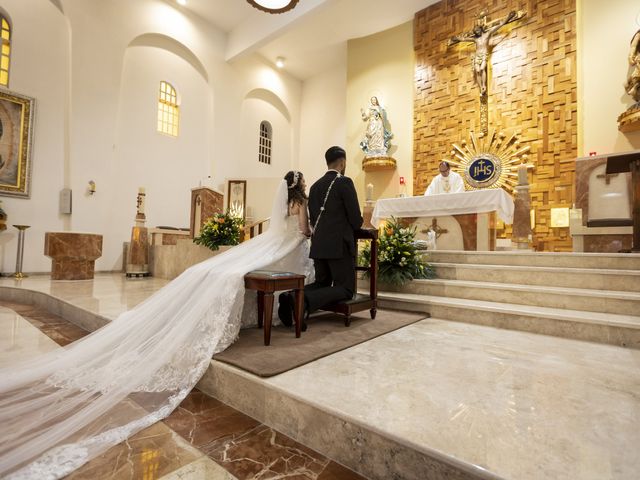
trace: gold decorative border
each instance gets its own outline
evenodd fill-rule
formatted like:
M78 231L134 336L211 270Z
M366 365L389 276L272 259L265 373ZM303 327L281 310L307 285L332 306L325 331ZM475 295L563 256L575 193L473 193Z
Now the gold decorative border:
M291 10L298 4L299 0L291 0L286 6L279 9L272 9L261 5L253 0L247 0L247 2L255 8L267 13L275 14L279 14L284 13Z
M394 170L396 167L396 160L391 157L371 157L369 158L365 158L362 163L362 169L365 171Z
M6 89L0 88L0 102L11 102L21 105L19 142L18 151L18 167L17 184L13 185L4 184L0 183L0 195L30 198L31 177L32 169L31 153L33 138L33 129L35 113L35 99L10 91Z

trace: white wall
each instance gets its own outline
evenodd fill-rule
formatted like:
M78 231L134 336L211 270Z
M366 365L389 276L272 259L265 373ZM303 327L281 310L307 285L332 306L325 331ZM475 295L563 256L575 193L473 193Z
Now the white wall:
M250 142L241 136L243 117L257 118L267 111L279 127L276 164L271 178L280 177L298 161L301 83L254 55L231 64L224 61L226 35L192 14L161 0L63 0L64 15L47 0L6 0L1 3L14 23L14 30L10 89L37 98L32 194L30 201L2 197L10 222L34 225L27 233L24 271L50 271L50 260L42 254L45 230L83 231L104 234L103 257L96 262L96 270L120 269L122 242L128 241L135 211L135 198L138 185L148 187L147 217L151 226L161 224L188 226L190 188L197 186L200 180L212 174L214 186L223 191L227 179L256 176L257 155L244 155L239 147ZM179 140L157 135L155 112L159 79L176 83L181 100L182 118ZM15 233L10 229L0 235L0 257L3 271L12 271L15 260ZM132 41L150 33L174 39L187 54L149 46L131 46ZM73 215L64 217L58 214L58 193L65 185L73 189ZM270 91L277 100L267 107L252 99L245 104L248 93L259 89ZM273 103L280 103L288 113L287 128L273 110ZM94 196L86 195L88 180L95 180L98 190ZM185 59L187 55L201 65L204 76Z
M400 193L399 177L404 176L407 183L406 193L411 195L413 187L413 84L414 73L413 23L408 22L397 27L366 37L348 41L348 76L346 112L348 167L354 180L360 201L364 201L366 184L370 183L374 185L373 199L393 197ZM389 155L397 160L397 170L364 173L361 168L364 155L359 145L364 137L366 125L361 118L360 109L366 109L372 96L376 96L386 109L393 136Z
M65 150L67 91L69 60L69 31L66 19L48 0L2 0L2 6L13 23L9 89L36 99L34 132L33 136L31 198L0 197L8 217L8 229L0 234L0 269L5 273L13 273L15 269L17 242L17 231L11 224L26 224L32 227L26 231L24 271L36 271L50 270L51 261L43 255L44 231L58 231L64 228L64 217L58 214L58 194L64 183L65 173Z
M209 159L208 136L208 109L211 92L204 78L182 58L165 50L151 47L131 47L126 50L121 85L114 158L119 194L113 198L109 234L125 239L130 233L136 211L136 200L138 187L146 187L147 225L152 227L163 225L189 228L190 190L207 174ZM178 138L157 132L156 126L159 84L161 80L167 81L177 90L180 113ZM104 257L117 258L122 249L115 241L106 246L114 251L103 251ZM113 265L110 269L118 269L122 262ZM99 190L96 195L103 194L99 184Z
M600 154L640 149L640 132L620 133L617 127L617 117L634 102L626 93L623 86L629 71L628 57L630 42L634 34L640 27L640 3L636 0L612 0L608 1L578 0L578 86L579 142L579 157L594 151Z
M301 111L300 133L301 139L298 169L302 171L309 186L327 171L324 154L329 147L335 145L346 147L346 99L347 85L346 62L346 46L345 46L343 62L338 67L306 80L303 84ZM346 175L354 176L354 170L350 169Z

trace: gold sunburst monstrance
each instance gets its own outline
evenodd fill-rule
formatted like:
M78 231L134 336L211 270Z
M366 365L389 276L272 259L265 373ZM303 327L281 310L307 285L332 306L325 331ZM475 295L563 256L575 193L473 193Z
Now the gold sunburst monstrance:
M454 143L451 153L452 159L447 161L459 171L465 181L467 190L477 190L491 188L502 188L512 193L517 185L517 170L520 165L527 162L530 146L521 146L519 134L514 134L509 137L504 133L493 130L487 135L470 132L468 143L465 139L459 144Z

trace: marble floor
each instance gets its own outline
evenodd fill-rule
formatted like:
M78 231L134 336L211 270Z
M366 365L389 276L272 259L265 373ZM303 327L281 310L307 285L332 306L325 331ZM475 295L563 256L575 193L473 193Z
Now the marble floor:
M456 460L483 468L505 479L638 479L640 470L640 350L631 349L435 319L427 319L274 377L259 380L305 402L333 412L337 416L372 425L375 429L414 448L444 453Z
M33 275L24 279L18 280L8 277L0 277L0 287L20 288L45 293L75 305L88 311L113 320L121 313L132 308L149 297L169 281L152 277L127 279L122 273L97 273L94 280L66 281L52 281L50 275Z
M339 416L365 424L418 450L445 454L459 462L480 466L505 479L636 479L640 470L640 350L625 348L435 319L428 319L269 379L251 378ZM219 468L236 478L282 478L269 469L294 468L306 475L297 478L353 478L332 470L342 468L300 445L291 446L291 440L199 392L194 392L170 418L126 444L125 451L103 461L102 466L76 474L97 478L96 472L109 472L107 478L133 478L146 468L154 468L154 478L169 474L176 478L202 478L198 472ZM110 318L141 301L165 283L151 279L127 281L122 275L98 275L94 282L53 282L46 276L23 280L20 286L46 292ZM15 325L15 314L7 313L6 327L0 331L3 344L20 351L20 347L5 338L22 332L43 350L51 346L20 322ZM45 320L34 313L32 323L62 343L75 338L72 329L53 333L57 319ZM242 457L260 449L259 460ZM145 467L144 459L154 454L153 467ZM15 286L15 280L2 279L0 285ZM256 469L266 469L269 475L256 474ZM170 448L159 450L164 441ZM30 316L14 306L22 316Z
M211 479L230 480L290 478L316 480L364 480L360 476L325 457L234 409L194 389L168 418L140 432L125 442L114 447L67 477L74 480L120 479L207 480ZM59 317L37 307L3 301L0 304L0 367L5 367L32 356L62 347L88 333Z

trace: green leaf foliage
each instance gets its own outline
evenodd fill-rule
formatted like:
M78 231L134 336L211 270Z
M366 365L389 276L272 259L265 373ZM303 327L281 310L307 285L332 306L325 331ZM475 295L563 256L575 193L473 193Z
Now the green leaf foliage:
M224 214L216 214L210 218L203 225L199 236L193 239L194 243L205 246L212 250L218 250L221 245L238 245L240 241L242 231L242 227L244 223L242 218L231 216L228 212Z
M416 232L416 227L403 227L394 217L381 229L378 240L378 279L382 282L397 286L401 286L414 279L420 279L435 278L435 273L433 267L424 261L419 251L415 248L414 243ZM370 241L363 249L359 257L359 263L364 266L369 265L371 256Z

